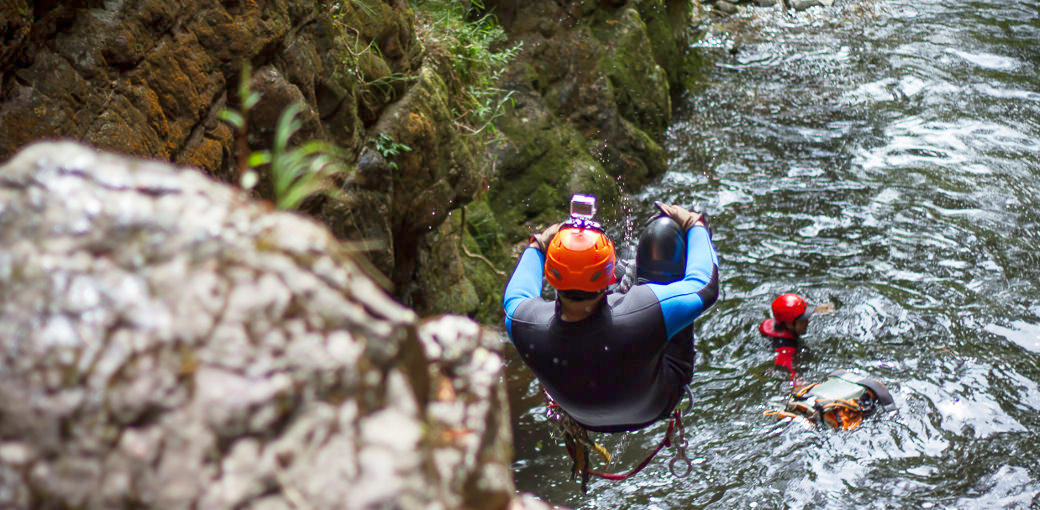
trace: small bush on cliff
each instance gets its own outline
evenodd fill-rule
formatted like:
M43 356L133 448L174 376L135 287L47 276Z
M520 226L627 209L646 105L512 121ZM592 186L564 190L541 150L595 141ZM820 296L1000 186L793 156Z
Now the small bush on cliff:
M520 46L500 47L507 39L504 32L493 16L484 12L483 4L478 1L436 0L412 0L411 4L417 13L417 28L430 53L447 61L460 81L456 85L462 93L460 102L455 105L456 125L472 133L488 133L494 136L498 134L492 122L503 114L504 105L509 101L511 94L496 86L508 62L518 53Z
M270 177L270 188L276 208L287 210L297 209L307 198L319 194L334 196L340 192L335 183L338 178L347 172L344 150L322 140L313 140L290 148L290 139L303 127L299 116L304 107L297 103L292 104L281 113L271 148L250 153L246 141L248 137L248 114L250 109L260 101L260 95L249 87L250 67L243 68L239 90L241 111L226 109L220 112L219 117L230 124L237 132L237 171L240 185L246 189L253 189L260 182L258 169L266 168Z
M397 142L392 136L386 133L380 133L380 135L372 140L376 150L382 155L392 169L397 169L398 165L394 160L399 153L412 151L411 147L405 144Z

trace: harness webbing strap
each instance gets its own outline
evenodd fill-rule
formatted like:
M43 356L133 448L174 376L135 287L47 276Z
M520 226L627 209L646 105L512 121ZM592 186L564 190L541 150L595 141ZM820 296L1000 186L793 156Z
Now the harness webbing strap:
M575 435L585 431L566 414L552 398L543 387L543 394L547 402L547 411L552 411L556 413L563 413L564 420L580 430L572 432L560 423L556 424L563 430L566 448L574 463L572 475L580 472L583 476L582 484L584 491L585 479L590 475L609 480L616 481L626 480L643 470L662 449L672 446L673 434L678 430L680 454L687 465L687 475L692 465L683 452L685 448L685 433L679 408L674 409L665 437L651 453L633 469L626 473L608 473L593 470L589 468L587 451L579 444L582 438L573 437ZM670 466L674 474L675 468Z
M671 421L669 423L665 438L659 444L641 463L627 473L607 473L586 469L584 471L590 475L614 481L622 481L638 473L647 466L656 455L663 449L671 446L672 433L678 421L681 427L681 418L678 410L676 410Z

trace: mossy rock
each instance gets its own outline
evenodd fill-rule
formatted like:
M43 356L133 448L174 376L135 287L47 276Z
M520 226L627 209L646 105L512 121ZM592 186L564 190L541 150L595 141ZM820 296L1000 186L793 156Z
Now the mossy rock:
M426 236L427 244L426 249L419 251L419 264L428 269L417 273L416 285L425 291L421 293L422 301L414 303L416 310L421 313L453 313L471 315L476 314L480 300L471 279L468 268L464 267L460 253L461 231L460 214L456 213L437 228Z
M500 178L489 194L489 203L510 242L527 237L532 230L563 220L567 216L570 198L573 193L591 194L598 197L601 216L607 221L618 216L619 191L613 179L589 153L584 139L571 124L558 122L542 102L532 99L529 94L516 94L515 108L507 113L497 124L505 139L495 150Z
M593 34L608 49L598 64L600 71L608 77L620 114L656 137L662 136L670 120L671 102L668 75L653 56L653 46L647 34L647 26L635 8L624 8L617 15L599 20L593 27Z
M693 17L693 7L689 1L644 0L637 3L636 7L645 24L647 36L650 42L655 60L667 74L674 96L677 88L681 86L682 77L686 68L685 63L689 38L689 30Z
M485 196L481 199L473 202L464 207L465 227L462 240L464 248L462 262L467 277L475 289L479 300L474 319L485 324L500 323L502 316L502 308L501 295L515 262L515 256L509 248L501 226ZM458 220L462 220L462 213Z

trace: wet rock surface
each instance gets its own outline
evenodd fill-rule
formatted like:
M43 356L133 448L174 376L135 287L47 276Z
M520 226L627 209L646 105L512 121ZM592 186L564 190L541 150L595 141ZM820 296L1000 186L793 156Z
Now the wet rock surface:
M277 212L194 170L116 156L71 143L34 144L0 168L0 322L0 507L97 508L403 508L546 508L531 497L515 495L510 471L511 441L497 342L468 319L447 316L419 321L411 311L395 303L359 267L323 226L297 215Z

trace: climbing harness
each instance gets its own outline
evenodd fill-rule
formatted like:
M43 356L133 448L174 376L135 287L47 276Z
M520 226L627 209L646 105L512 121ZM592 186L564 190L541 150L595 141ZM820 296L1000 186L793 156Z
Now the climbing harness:
M677 451L668 465L669 471L678 478L684 478L692 474L693 462L685 455L688 444L680 410L676 407L672 414L665 437L651 453L635 467L626 473L608 473L590 469L589 451L596 451L606 464L611 461L611 455L603 446L596 443L590 438L587 430L571 418L552 398L543 387L543 392L547 405L545 415L556 431L562 433L568 453L572 460L571 477L572 482L580 473L582 493L586 493L588 479L592 476L614 481L626 480L643 470L661 450L674 445ZM691 389L686 385L685 391L691 405L693 401Z
M870 377L843 370L837 370L830 373L823 382L810 384L796 388L783 411L775 410L765 412L766 415L802 420L811 426L825 424L836 430L853 430L861 424L863 419L879 409L890 411L895 409L894 402L887 388L880 382Z

